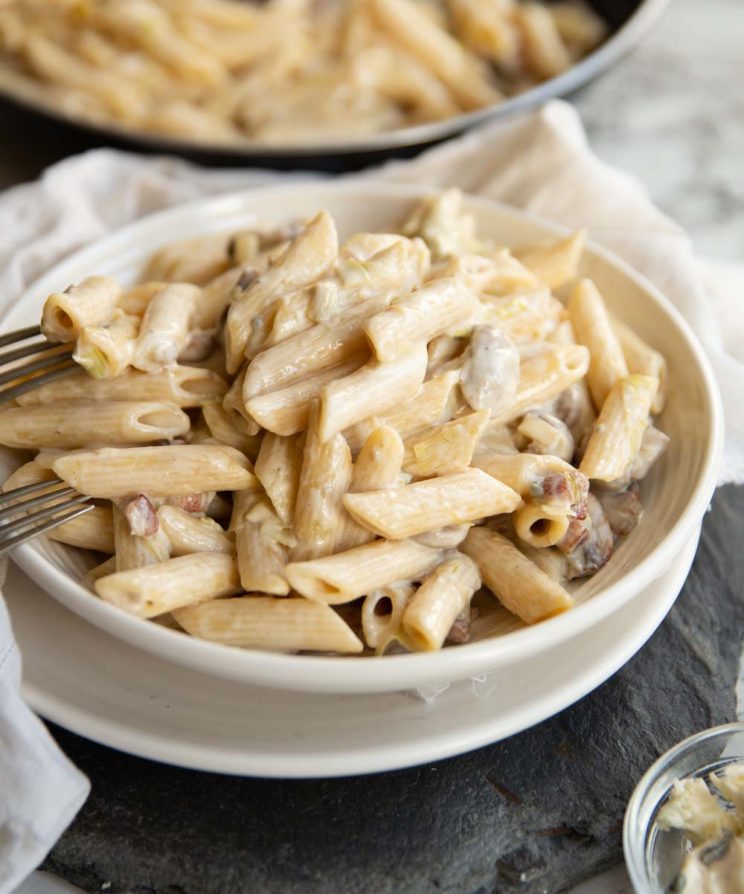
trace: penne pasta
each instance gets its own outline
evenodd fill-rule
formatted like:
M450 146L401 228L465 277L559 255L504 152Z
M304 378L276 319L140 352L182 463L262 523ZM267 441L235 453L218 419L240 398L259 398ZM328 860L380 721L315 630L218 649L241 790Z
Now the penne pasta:
M535 565L506 538L495 532L482 527L472 528L459 548L474 561L485 584L506 608L527 624L533 624L568 610L573 604L573 599L563 588Z
M129 570L120 571L95 581L94 586L97 593L103 600L141 618L150 618L210 599L235 594L241 590L235 558L224 553L210 552L200 552Z
M480 410L460 417L450 422L432 428L424 435L418 438L414 437L406 446L403 467L405 471L418 477L424 478L464 471L471 465L475 446L490 417L490 410Z
M286 251L273 263L265 273L251 283L243 294L234 301L229 310L225 329L227 364L228 372L233 373L240 367L253 329L254 321L271 301L276 293L296 290L310 284L323 275L336 258L338 249L337 236L333 221L327 213L321 211L290 244Z
M184 283L168 284L152 298L145 311L140 327L132 362L136 368L146 372L156 373L175 362L189 341L189 325L194 307L198 303L201 292L197 286Z
M334 552L336 540L340 535L345 516L343 500L351 482L352 468L351 453L343 435L337 433L326 439L322 438L320 410L316 404L312 412L304 448L296 501L294 520L294 532L298 541L292 553L293 560L303 560L320 557Z
M182 408L202 406L206 402L218 399L227 392L226 381L211 370L175 365L156 373L149 374L131 369L114 379L93 380L85 373L81 372L43 385L18 397L17 402L22 406L81 400L102 402L117 401L166 401Z
M659 385L651 407L651 412L655 414L661 413L665 405L667 385L667 365L664 356L646 344L635 332L631 327L616 318L612 318L612 327L619 341L628 369L630 373L653 377L658 380Z
M300 598L293 598L278 600L254 594L236 598L216 600L176 610L173 616L191 636L234 646L284 652L318 651L351 654L361 652L363 648L361 641L333 609L320 603Z
M435 280L403 298L396 301L388 308L370 319L364 330L377 358L380 362L392 362L411 350L413 343L417 341L426 342L439 335L454 334L451 330L458 330L478 321L480 304L474 292L461 280L452 278Z
M45 302L41 322L41 330L48 340L54 342L73 342L85 327L105 326L113 315L121 290L118 283L108 277L92 276L62 292L51 294Z
M320 399L320 438L326 440L367 418L383 414L397 405L413 398L424 380L428 359L425 343L411 345L410 350L393 361L388 363L372 360L356 371L340 379L336 379L324 387Z
M216 442L230 446L253 458L257 455L260 437L254 432L254 426L248 423L240 414L233 410L226 410L222 404L217 402L205 402L202 407L203 418L209 431Z
M624 481L628 478L634 461L640 449L644 433L649 423L649 416L652 404L658 389L658 380L652 377L635 374L618 380L609 392L591 434L579 468L590 479L611 483Z
M359 360L352 360L316 372L279 390L257 395L248 399L244 405L244 411L261 426L274 434L286 437L298 434L308 428L311 406L320 395L327 384L349 375L359 369L363 361Z
M587 237L586 230L580 229L567 237L548 244L529 247L521 250L515 250L514 254L521 263L554 291L561 288L576 278Z
M55 473L81 493L94 497L112 499L140 492L155 496L187 496L200 491L240 490L257 487L258 483L246 458L233 448L219 445L140 447L125 449L105 448L64 455L54 460L52 466Z
M522 362L516 397L509 410L491 416L491 423L497 425L510 422L522 415L528 410L553 399L563 392L572 384L583 378L587 372L590 360L589 351L581 345L552 347Z
M333 605L348 603L361 596L402 580L418 580L426 576L441 560L441 552L427 547L410 540L395 542L377 541L343 552L310 561L290 563L285 570L288 581L295 590L307 598Z
M576 280L586 233L514 251L482 237L456 189L419 201L401 230L355 233L339 246L335 223L326 212L284 226L219 233L161 247L145 268L146 281L125 291L108 278L91 277L49 299L44 310L60 356L74 340L79 371L28 392L0 412L0 443L36 453L2 485L6 492L28 484L74 491L97 502L89 513L53 529L51 538L111 556L88 576L102 600L174 630L227 645L283 651L374 652L432 650L514 630L571 608L564 581L593 575L611 558L618 537L631 535L643 512L639 484L669 444L651 416L664 405L665 358L609 314L590 280L576 282L566 308L551 292ZM303 69L310 33L307 16L326 15L344 34L323 32L322 40L344 46L344 91L333 90L350 126L366 134L386 112L380 90L421 103L461 102L463 69L438 77L457 34L472 77L466 89L477 90L475 57L495 60L494 81L529 66L555 65L555 40L571 55L590 39L559 3L543 16L531 12L535 0L449 0L444 8L425 0L362 0L340 10L291 0L269 5L277 34L251 33L240 78L219 101L200 93L207 79L242 58L238 33L222 34L215 0L146 0L123 9L125 45L116 43L114 6L91 6L79 35L66 38L68 0L52 14L65 63L122 71L122 54L176 30L179 39L147 64L131 63L135 89L182 71L194 88L190 94L163 96L163 129L191 125L205 138L222 128L261 127L264 134L299 132L310 115L326 135L336 113L310 103L319 82L334 83L331 70ZM370 89L363 116L348 105L350 90ZM273 87L267 94L249 59L270 68ZM502 604L481 596L469 607L482 581ZM219 35L212 75L203 60ZM294 110L284 121L271 116L284 101ZM265 21L263 7L245 7L251 21ZM187 59L184 40L198 50Z
M595 407L598 411L602 406L610 390L615 383L628 375L628 369L620 343L613 329L612 324L599 291L589 279L583 279L577 284L572 293L568 305L569 315L577 341L587 347L590 352L590 359L587 380Z
M515 510L521 503L520 495L477 468L462 472L379 491L345 495L343 503L354 520L374 533L392 540L400 540L451 525L456 525Z
M13 447L38 450L45 447L72 448L95 444L138 444L174 438L186 433L190 427L189 417L179 408L167 402L127 401L106 404L83 401L76 401L0 410L0 443Z
M475 563L466 556L460 554L441 563L423 582L406 605L402 615L402 628L415 648L425 651L433 651L441 648L455 620L469 605L474 594L481 585L480 573Z
M96 379L114 378L122 374L131 364L133 358L136 339L139 331L140 321L138 317L130 315L121 315L112 320L107 327L84 327L78 335L73 358L89 375Z
M408 644L401 625L404 610L415 589L412 584L404 582L386 586L366 596L363 603L361 613L361 623L364 640L369 647L374 649L377 655L384 654L389 645L396 640Z
M154 516L147 536L135 534L131 530L130 520L122 509L114 503L110 520L112 528L112 544L116 562L115 571L120 572L141 568L168 560L171 554L170 542L165 532L160 528L154 508L143 495L140 500L147 505L147 509Z
M48 534L50 539L72 546L108 554L114 553L115 547L112 513L109 508L101 506L95 506L91 510L52 529Z
M170 554L175 557L197 552L212 551L235 554L235 544L218 523L208 517L198 517L180 508L165 504L157 510L159 523L170 545Z
M263 437L255 464L254 472L282 522L290 526L293 522L304 452L299 447L297 438L278 436L269 431Z
M351 481L349 488L349 493L359 493L378 490L394 486L399 481L405 446L396 431L388 426L381 426L372 432L365 442L353 466ZM343 524L343 531L336 549L342 551L374 540L375 535L346 515Z
M344 434L352 450L358 450L374 429L382 424L395 429L404 440L409 438L429 425L450 420L455 408L455 388L459 380L459 371L445 371L423 383L413 398L396 408L392 408L386 413L365 420L347 429Z

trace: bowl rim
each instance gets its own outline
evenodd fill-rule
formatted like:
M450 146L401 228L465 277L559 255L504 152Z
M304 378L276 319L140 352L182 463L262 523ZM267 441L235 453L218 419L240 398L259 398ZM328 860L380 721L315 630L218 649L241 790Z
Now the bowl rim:
M662 15L671 0L641 0L634 12L594 50L561 74L540 83L521 93L481 108L437 121L342 140L296 145L246 140L236 144L202 142L156 134L114 123L100 122L61 111L53 102L38 95L34 84L30 80L25 84L0 68L0 96L55 121L83 129L103 137L112 137L157 150L230 158L306 159L348 156L421 146L434 143L495 119L504 118L577 90L610 67L639 44Z
M638 814L647 791L660 773L675 763L677 759L693 750L701 742L738 733L744 733L744 721L735 721L701 730L688 736L659 756L644 773L633 790L625 811L623 823L623 850L627 868L633 886L638 894L655 894L650 890L645 860L645 850L635 838L632 826L634 817Z
M723 446L723 413L718 389L709 361L691 329L677 309L652 283L608 250L588 240L586 251L604 260L645 292L675 325L695 361L711 423L705 435L701 474L690 490L685 508L658 546L627 574L566 613L530 627L438 652L385 656L383 660L371 662L341 657L287 655L232 647L186 637L181 633L140 619L98 599L40 554L32 541L14 551L14 560L48 592L74 611L77 603L88 621L156 654L187 650L191 658L185 662L208 672L278 688L313 689L326 686L329 678L336 678L338 692L380 691L422 685L441 673L440 679L459 679L482 671L496 653L500 667L513 656L539 650L548 629L554 641L584 630L622 604L661 573L699 525L714 490ZM182 203L136 220L64 258L36 280L0 318L0 326L13 309L39 297L45 281L54 277L58 268L68 263L83 264L105 250L128 244L138 230L156 227L164 229L184 214L204 213L205 227L221 215L247 210L253 197L285 194L288 184L273 184ZM365 179L343 179L332 182L313 180L290 185L293 192L319 192L319 205L329 193L380 196L383 192L395 199L415 200L441 192L440 188ZM463 194L464 205L502 214L541 228L546 235L565 236L571 229L488 198ZM426 669L432 660L446 666L440 673ZM216 662L226 662L232 670L220 672L213 667Z

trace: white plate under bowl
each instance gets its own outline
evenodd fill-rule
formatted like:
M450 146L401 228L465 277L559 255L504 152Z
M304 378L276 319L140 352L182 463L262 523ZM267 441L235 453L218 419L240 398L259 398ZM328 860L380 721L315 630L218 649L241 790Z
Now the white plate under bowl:
M601 684L637 652L664 618L685 581L697 546L699 529L687 542L665 575L591 629L488 676L452 684L429 703L413 692L358 695L325 695L288 692L251 686L184 669L96 630L53 600L13 566L4 588L12 621L23 657L23 694L35 710L47 718L83 736L122 751L164 762L212 772L275 777L329 777L392 770L453 756L513 735L559 712Z
M535 626L434 653L388 656L382 660L273 654L234 648L198 640L134 617L93 597L86 583L87 561L82 553L42 539L19 548L14 557L29 575L63 604L97 626L138 647L194 669L263 686L319 692L376 692L402 690L443 680L458 680L495 670L544 651L602 621L665 572L699 524L713 492L722 443L722 414L717 388L704 353L683 318L654 286L610 253L590 243L585 253L581 273L593 277L611 309L665 355L669 364L669 399L659 424L671 437L671 447L643 485L644 518L603 570L576 589L577 606L567 613ZM107 274L132 283L150 253L171 240L249 226L258 219L278 223L325 208L335 217L342 238L360 230L382 230L399 225L417 199L432 192L426 188L394 184L341 182L275 186L191 203L148 217L79 251L48 272L22 296L1 322L5 331L38 321L45 296L92 273ZM565 233L564 229L490 200L466 197L466 206L476 217L480 231L510 246L540 241Z

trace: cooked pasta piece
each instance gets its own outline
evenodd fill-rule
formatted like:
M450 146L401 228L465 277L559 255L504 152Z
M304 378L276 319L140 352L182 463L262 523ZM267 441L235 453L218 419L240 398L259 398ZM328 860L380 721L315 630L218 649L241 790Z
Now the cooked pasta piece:
M654 377L658 380L659 385L651 407L651 412L655 414L661 413L665 405L667 385L667 365L664 356L644 342L631 327L616 318L612 318L612 327L620 343L627 366L630 373Z
M501 95L494 85L489 81L485 67L478 58L469 54L443 29L427 15L422 8L411 0L372 0L372 7L379 22L394 39L400 42L417 58L440 78L463 107L467 109L474 108L497 100Z
M356 358L361 363L367 359L369 352L363 330L365 321L388 303L388 298L379 296L359 303L338 318L315 325L261 352L250 364L247 370L243 386L243 399L247 402L252 396L286 387L313 374Z
M365 420L347 429L344 434L352 450L358 450L374 429L383 424L396 430L405 441L428 425L447 421L451 418L456 405L454 391L460 376L459 371L445 371L424 382L413 397L396 409L392 408L386 413Z
M45 447L72 448L95 444L103 445L138 444L173 438L186 434L190 427L190 419L183 410L168 402L126 401L104 404L96 402L77 401L12 408L0 411L0 443L13 447L38 450Z
M338 249L337 235L333 219L326 213L321 211L290 244L286 251L272 264L266 272L251 283L243 294L230 307L225 330L228 373L234 373L239 368L251 335L255 319L273 299L276 293L292 291L312 283L326 272L336 258Z
M340 538L345 518L343 499L350 485L352 473L351 453L343 435L337 433L327 438L322 437L320 408L316 404L312 410L303 453L303 458L298 487L294 519L294 532L298 541L292 552L292 560L305 560L324 556L334 552L336 541Z
M392 362L411 349L411 343L417 341L427 342L435 337L477 322L481 307L476 295L463 281L452 278L435 280L401 299L394 301L390 307L370 319L364 330L379 362Z
M263 437L255 464L254 472L271 502L277 514L284 524L291 525L293 521L303 459L303 454L296 437L284 437L267 432Z
M504 606L526 623L533 624L568 610L573 604L573 599L567 591L542 571L524 555L505 537L484 527L475 527L470 532L459 548L472 559L478 567L483 581Z
M418 580L426 576L441 560L441 551L429 548L410 540L394 542L379 540L334 555L303 562L290 563L285 570L288 581L293 588L306 597L332 605L347 603L374 591L401 580Z
M563 392L572 384L585 376L589 366L589 351L581 345L552 347L522 362L517 393L513 404L505 411L492 416L491 423L496 424L510 422L522 415L528 410L555 398Z
M460 417L448 423L433 427L420 437L413 437L406 445L403 467L405 471L418 477L424 478L464 471L471 465L473 454L476 444L490 417L490 410L480 410Z
M231 595L240 592L240 583L235 558L225 553L209 552L200 552L129 570L121 571L99 579L94 584L95 590L103 600L141 618L152 618L170 611L222 596Z
M235 554L235 543L218 523L207 517L198 517L180 508L166 504L161 506L157 511L159 523L170 544L170 554L175 557L197 552L211 551Z
M114 533L111 509L101 506L95 506L90 511L58 526L49 532L50 539L75 547L111 554L115 551Z
M245 411L263 427L276 435L287 436L298 434L307 428L312 404L321 394L326 385L353 373L363 365L362 357L357 360L351 360L321 370L278 390L257 395L248 399L244 405Z
M547 244L529 247L513 252L520 262L553 290L559 289L576 278L588 231L581 229L567 237Z
M222 404L217 402L205 402L202 407L204 420L213 438L218 442L235 448L253 459L257 454L259 443L259 437L254 431L254 427L248 423L239 413L233 410L226 410Z
M170 542L165 532L160 528L156 512L147 497L141 496L135 500L146 504L154 522L147 535L134 533L130 521L125 512L117 505L113 504L112 533L112 540L115 548L116 572L122 572L144 567L165 561L170 558Z
M612 386L620 379L628 375L628 369L620 343L614 331L602 297L594 284L589 279L583 279L576 286L571 295L568 306L571 321L577 341L587 347L590 352L590 358L587 380L595 407L600 410Z
M520 495L477 468L380 491L345 495L343 503L354 520L375 533L392 540L403 540L418 534L515 510L521 503Z
M105 326L113 315L121 290L119 284L111 278L98 276L90 276L77 285L69 286L65 291L50 295L45 302L41 322L42 333L52 342L73 342L85 327Z
M335 380L324 386L320 401L320 437L325 440L367 418L377 416L410 399L416 394L425 377L428 358L425 344L421 342L411 346L410 350L391 362L371 361L356 371L340 379Z
M388 426L380 426L372 432L365 442L353 466L351 481L349 488L349 493L360 493L379 490L394 486L399 480L404 453L404 445L396 430ZM343 530L337 550L342 551L374 540L375 534L358 524L346 514Z
M114 318L107 327L84 327L78 335L73 359L95 379L113 378L122 374L132 363L137 335L139 331L140 321L138 317L124 314Z
M396 640L407 646L407 638L402 629L401 622L406 605L414 592L414 585L404 582L399 582L384 587L369 594L364 600L361 612L361 622L364 639L367 645L380 655Z
M433 651L441 648L455 620L469 604L474 594L481 585L480 573L475 563L468 556L458 555L440 564L423 582L404 608L402 619L403 629L415 648L426 651Z
M185 283L168 284L152 298L145 311L134 350L133 365L142 371L154 373L175 362L189 341L189 326L193 310L199 300L201 292L197 286Z
M283 652L314 651L348 654L360 653L364 645L333 609L320 603L301 598L275 599L254 594L229 599L218 599L174 611L174 616L180 625L192 636L233 646Z
M652 377L635 374L618 380L609 392L590 437L580 465L580 471L590 479L610 483L623 483L628 478L634 461L639 453L644 433L648 425L651 407L658 388L658 380Z
M57 475L82 493L93 497L113 499L140 492L155 496L188 496L199 491L238 490L256 488L258 484L247 459L234 448L218 445L139 447L127 449L106 448L63 455L53 461L52 468Z
M102 402L113 401L166 401L182 408L199 406L225 395L228 386L224 379L210 370L176 365L151 374L131 369L116 378L94 380L86 373L80 372L46 384L19 396L16 401L23 406L42 404L55 404L61 401L85 400Z
M290 530L284 525L267 499L259 493L243 492L235 495L231 524L235 534L238 566L242 588L250 592L255 590L284 597L290 592L284 570L288 560L288 550L298 542Z

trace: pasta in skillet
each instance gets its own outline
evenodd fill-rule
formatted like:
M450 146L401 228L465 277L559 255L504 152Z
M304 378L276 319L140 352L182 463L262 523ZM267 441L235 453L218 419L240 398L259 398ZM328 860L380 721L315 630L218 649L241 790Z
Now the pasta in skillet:
M340 653L434 650L469 639L472 623L498 608L508 623L535 624L572 607L567 582L596 573L611 557L617 537L631 532L642 511L638 484L668 444L651 419L663 406L667 376L663 357L608 313L597 286L578 275L585 234L511 252L479 235L454 190L421 201L396 233L358 233L340 244L333 219L325 212L278 229L251 230L165 246L149 260L141 283L127 288L105 277L92 276L46 299L41 326L49 341L74 345L80 370L22 395L0 413L0 443L35 452L5 483L4 490L57 477L97 502L95 510L51 532L52 538L108 556L90 575L99 598L143 619L167 620L193 636L249 648Z
M0 86L28 95L74 118L213 144L237 145L246 140L282 145L334 142L439 120L497 102L564 71L603 41L607 27L583 0L544 3L533 0L304 0L276 0L263 4L222 0L26 0L6 0L0 6Z

